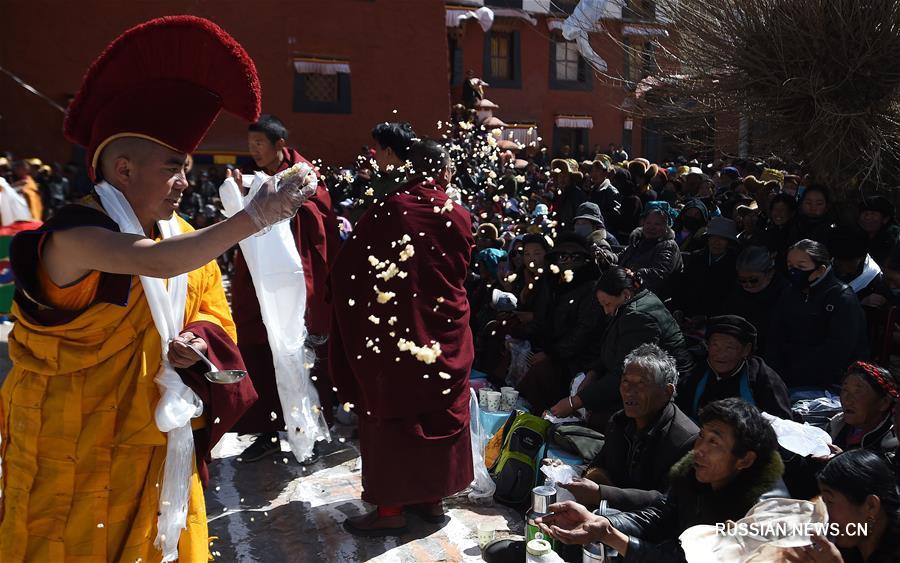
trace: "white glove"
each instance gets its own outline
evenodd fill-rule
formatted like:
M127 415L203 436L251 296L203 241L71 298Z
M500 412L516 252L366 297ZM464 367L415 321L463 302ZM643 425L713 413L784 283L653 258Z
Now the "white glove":
M267 180L259 189L255 195L247 204L245 209L256 227L261 230L282 221L287 220L294 216L300 206L308 200L311 195L315 193L317 182L316 176L309 167L303 167L306 169L279 182L280 174Z

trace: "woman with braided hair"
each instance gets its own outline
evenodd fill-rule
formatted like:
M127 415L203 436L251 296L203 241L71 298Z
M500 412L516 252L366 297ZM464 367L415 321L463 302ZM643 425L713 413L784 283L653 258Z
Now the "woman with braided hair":
M842 450L847 450L859 448L870 450L891 460L898 445L892 412L895 400L900 399L900 391L896 382L888 370L865 362L857 361L849 367L841 385L840 393L843 412L832 419L828 425L834 444Z

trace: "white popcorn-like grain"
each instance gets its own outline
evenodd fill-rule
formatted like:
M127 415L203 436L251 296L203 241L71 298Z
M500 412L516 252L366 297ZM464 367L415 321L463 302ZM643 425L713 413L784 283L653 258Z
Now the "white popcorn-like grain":
M426 364L433 364L441 354L440 344L435 342L429 347L419 346L412 342L404 339L399 339L397 346L402 351L408 351L418 360Z
M442 379L447 380L451 379L451 375L445 372L439 372L439 377Z
M370 315L368 318L369 321L376 325L380 324L380 319L374 315Z
M342 406L343 410L348 413L355 407L355 405L349 402L345 402Z
M396 296L396 293L388 291L389 292L383 292L376 286L374 289L376 293L377 297L376 299L379 304L386 304Z
M444 395L448 395L451 391L451 390L452 389L448 388L442 391L443 396Z
M415 249L411 244L407 244L403 250L400 253L399 261L404 262L413 257L415 253Z
M568 283L572 282L574 275L573 271L568 269L563 272L563 280L567 283Z
M273 411L271 412L270 413L270 419L273 421L277 419L278 418L277 414Z
M553 274L559 274L560 270L560 268L555 264L551 264L549 267L550 269Z
M370 187L366 191L365 189L364 195L370 197L374 196L374 189Z
M351 308L352 307L355 305L355 300L351 299L348 299L348 304Z
M380 273L376 275L376 277L385 281L389 281L391 279L399 273L399 270L395 263L390 263L385 270Z

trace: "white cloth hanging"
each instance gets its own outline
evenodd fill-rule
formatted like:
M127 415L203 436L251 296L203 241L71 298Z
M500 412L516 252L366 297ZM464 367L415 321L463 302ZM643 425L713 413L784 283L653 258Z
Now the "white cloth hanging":
M310 379L310 369L315 359L312 351L306 344L307 332L305 324L306 300L306 283L301 259L288 221L282 221L272 226L268 231L241 241L240 246L251 276L272 353L276 382L289 444L296 459L301 463L312 455L315 442L319 440L330 441L330 434L319 404L318 394ZM235 181L229 177L219 189L225 215L229 217L243 209L270 176L258 171L253 177L244 176L244 185L249 188L247 196L242 196ZM308 171L302 169L299 176L304 177ZM315 190L314 184L306 189Z
M181 532L186 526L191 475L193 469L194 451L193 433L190 424L191 419L203 413L203 402L181 379L169 363L167 357L170 341L183 330L187 291L187 274L181 274L168 280L168 288L164 279L140 276L140 280L149 305L154 324L160 336L162 353L160 369L154 380L159 388L160 398L155 411L155 421L158 429L167 434L167 449L160 492L157 534L154 545L162 551L162 562L178 560L178 543ZM146 236L132 208L123 193L105 181L95 186L105 211L118 225L121 232ZM171 219L157 223L163 239L180 234L182 229L174 215Z
M7 226L19 221L33 221L32 214L27 201L25 197L16 191L4 178L0 177L0 225Z

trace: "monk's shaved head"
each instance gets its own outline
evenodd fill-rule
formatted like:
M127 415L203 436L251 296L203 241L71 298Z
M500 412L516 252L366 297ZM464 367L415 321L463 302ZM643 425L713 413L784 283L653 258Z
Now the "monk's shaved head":
M117 159L121 158L125 158L134 163L139 164L147 160L147 158L159 150L164 150L164 147L152 141L137 137L121 137L110 142L103 150L100 157L100 170L103 178L112 178L115 164Z

